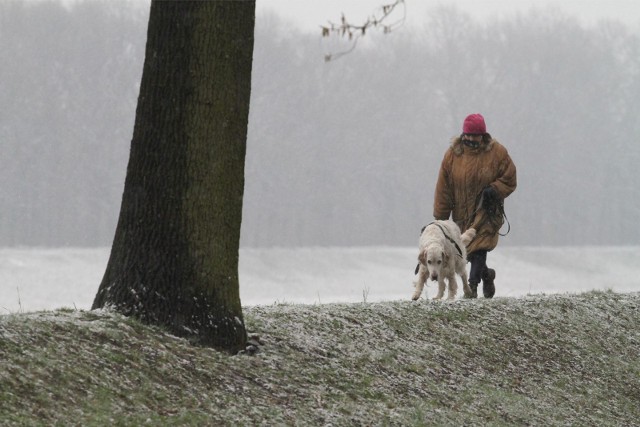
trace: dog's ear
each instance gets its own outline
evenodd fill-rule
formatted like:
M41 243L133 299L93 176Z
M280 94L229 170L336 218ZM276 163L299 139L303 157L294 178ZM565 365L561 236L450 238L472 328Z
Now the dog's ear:
M449 260L449 256L447 252L446 251L442 251L442 254L443 264L448 264Z
M421 264L426 265L426 250L422 251L421 250L418 256L418 260Z

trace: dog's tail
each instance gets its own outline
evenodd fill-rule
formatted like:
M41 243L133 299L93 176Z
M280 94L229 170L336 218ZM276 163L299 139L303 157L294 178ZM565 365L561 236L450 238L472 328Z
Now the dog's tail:
M465 247L469 245L469 244L476 236L476 230L473 228L468 228L461 236L461 241Z

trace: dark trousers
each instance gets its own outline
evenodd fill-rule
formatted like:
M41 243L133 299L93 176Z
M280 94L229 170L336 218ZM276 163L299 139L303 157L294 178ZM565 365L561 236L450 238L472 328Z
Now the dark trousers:
M471 264L471 266L468 280L470 284L479 284L481 280L485 275L487 270L486 260L487 256L487 250L477 250L467 255L467 259Z

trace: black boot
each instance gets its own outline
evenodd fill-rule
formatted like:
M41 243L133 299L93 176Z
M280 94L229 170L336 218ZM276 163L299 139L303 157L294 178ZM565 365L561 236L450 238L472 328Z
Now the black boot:
M478 283L475 283L469 282L469 286L471 290L471 294L467 297L470 298L477 298L478 296L477 290L478 286Z
M485 270L485 271L482 277L483 287L483 293L485 298L492 298L495 293L495 285L494 281L496 276L496 273L494 269L489 268Z

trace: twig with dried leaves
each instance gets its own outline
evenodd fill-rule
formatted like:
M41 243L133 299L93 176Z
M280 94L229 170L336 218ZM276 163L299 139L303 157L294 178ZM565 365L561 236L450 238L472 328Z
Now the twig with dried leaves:
M332 35L336 35L340 37L347 37L352 43L351 47L344 51L333 54L329 54L325 55L325 62L329 62L349 53L355 49L359 37L363 36L371 29L382 29L384 34L388 34L404 24L406 17L406 6L404 0L395 0L393 3L382 6L361 25L355 25L348 22L344 14L342 14L340 25L329 21L329 26L321 26L322 33L322 37L329 37ZM402 17L394 22L387 24L386 22L400 4L402 7Z

